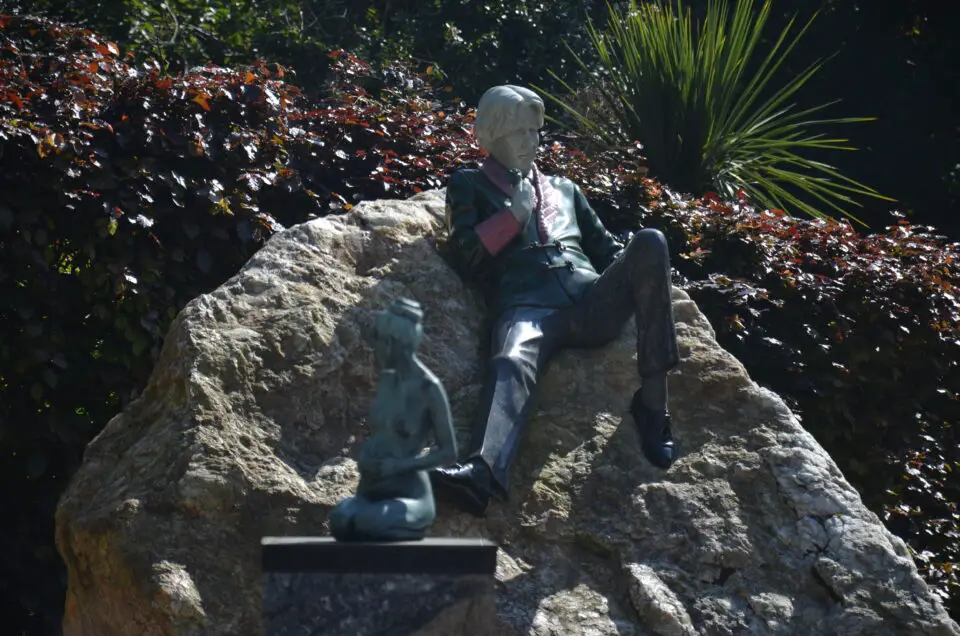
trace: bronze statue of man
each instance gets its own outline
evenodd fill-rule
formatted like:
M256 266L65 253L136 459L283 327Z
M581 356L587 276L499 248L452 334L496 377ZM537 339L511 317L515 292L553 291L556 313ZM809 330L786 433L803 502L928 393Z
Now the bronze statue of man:
M665 237L656 229L642 229L624 246L605 229L578 186L566 178L543 175L534 163L544 119L544 103L533 91L509 84L488 89L478 104L474 130L479 144L490 155L479 169L459 169L449 180L446 195L450 258L464 280L479 283L488 290L489 307L496 315L492 326L490 359L473 437L462 462L430 471L438 494L452 495L461 509L482 517L492 497L506 499L509 471L532 409L536 385L549 359L562 348L602 346L616 338L631 316L636 316L638 367L641 384L629 407L640 433L642 453L652 465L666 470L673 462L675 452L667 404L667 372L680 361L671 300L670 262Z

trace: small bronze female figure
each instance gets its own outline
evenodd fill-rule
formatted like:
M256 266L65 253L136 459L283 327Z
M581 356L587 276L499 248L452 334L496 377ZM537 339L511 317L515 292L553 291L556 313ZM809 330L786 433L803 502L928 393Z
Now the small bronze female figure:
M330 527L336 540L410 540L422 538L436 517L435 502L427 470L452 462L458 455L448 398L439 380L418 358L416 352L422 337L422 311L418 302L400 298L389 309L378 314L371 338L381 371L377 396L367 420L374 434L363 445L358 461L360 480L356 495L339 503L330 513Z

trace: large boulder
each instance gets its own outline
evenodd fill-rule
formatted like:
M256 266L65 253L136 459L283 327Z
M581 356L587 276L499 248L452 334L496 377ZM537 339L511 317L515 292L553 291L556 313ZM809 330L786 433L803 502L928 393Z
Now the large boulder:
M360 334L373 313L401 295L416 298L426 309L422 359L441 377L450 395L459 432L467 429L476 404L482 361L483 306L437 254L442 239L443 192L429 192L407 201L367 202L347 216L316 220L279 233L229 282L190 303L175 320L146 391L95 438L57 511L57 543L70 572L64 631L66 636L259 634L259 542L262 535L326 535L326 513L357 484L354 455L364 438L376 371L371 353ZM682 457L666 474L647 465L626 408L637 383L632 325L606 349L561 353L545 379L541 402L516 465L511 501L479 521L442 506L433 535L487 536L501 543L497 579L499 629L514 634L670 635L723 634L957 635L960 631L919 576L903 543L887 531L779 397L751 381L741 364L719 346L709 323L683 291L673 291L683 363L671 375L671 404Z

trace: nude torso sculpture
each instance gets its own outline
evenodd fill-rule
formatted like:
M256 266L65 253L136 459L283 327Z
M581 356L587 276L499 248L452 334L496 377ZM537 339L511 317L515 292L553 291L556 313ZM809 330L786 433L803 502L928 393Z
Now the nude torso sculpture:
M355 495L341 502L331 511L329 527L337 540L411 540L422 538L436 517L435 503L430 480L426 471L454 460L457 452L448 399L440 381L415 355L422 333L420 306L412 301L401 299L393 304L389 311L380 313L370 335L381 370L377 395L367 419L373 435L363 445L358 462L360 481ZM421 451L432 443L434 447L425 454Z

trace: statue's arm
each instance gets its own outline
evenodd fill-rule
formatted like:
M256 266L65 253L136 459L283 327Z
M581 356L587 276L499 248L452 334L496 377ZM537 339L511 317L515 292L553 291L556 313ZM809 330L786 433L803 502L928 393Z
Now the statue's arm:
M508 209L501 210L488 218L481 220L476 204L476 193L474 184L468 174L457 172L450 177L446 193L446 217L449 233L449 247L454 267L463 277L468 279L480 277L490 265L491 257L497 254L520 233L521 229L519 224Z
M623 245L605 228L596 213L592 208L579 186L574 185L575 207L578 225L582 236L581 245L585 253L590 259L597 271L602 273L615 259L619 252L623 249Z
M436 465L444 465L457 461L458 451L451 410L446 392L439 380L435 379L429 390L430 410L431 416L434 426Z
M428 470L435 467L449 464L457 460L458 451L455 433L453 427L452 415L446 392L438 379L431 377L424 391L424 398L426 402L426 412L433 424L435 445L426 454L401 460L402 464L397 467L397 472L404 472L414 470Z

